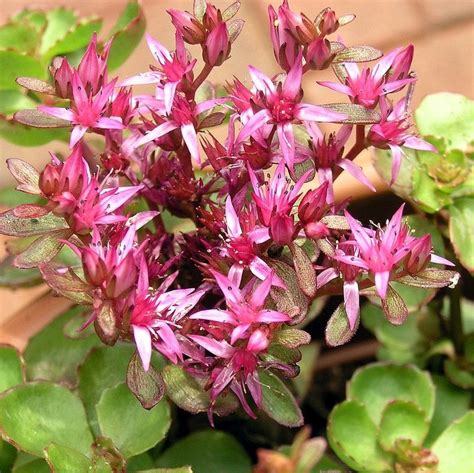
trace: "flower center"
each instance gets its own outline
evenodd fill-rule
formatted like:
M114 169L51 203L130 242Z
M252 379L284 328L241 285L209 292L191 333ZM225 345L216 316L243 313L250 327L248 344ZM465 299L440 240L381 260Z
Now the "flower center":
M293 121L294 117L294 113L295 103L284 98L278 98L273 105L271 110L273 118L276 123L284 123Z
M253 260L255 256L255 252L254 245L246 235L242 235L233 239L228 244L228 253L234 260L240 264L247 265Z

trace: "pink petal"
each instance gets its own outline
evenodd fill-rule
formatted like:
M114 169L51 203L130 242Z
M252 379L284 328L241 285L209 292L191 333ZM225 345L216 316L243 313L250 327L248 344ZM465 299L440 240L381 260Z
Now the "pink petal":
M238 339L245 338L243 336L250 326L252 324L241 324L234 328L231 334L231 338L230 342L233 346Z
M270 94L276 91L276 88L271 79L264 74L253 66L249 66L249 72L252 81L257 89L262 92L266 95Z
M70 145L69 143L70 148L72 148L81 140L88 129L88 127L80 125L77 125L73 127L70 138Z
M356 325L359 315L359 290L357 282L353 281L354 282L344 282L343 287L344 299L345 307L349 322L350 330L353 331Z
M270 238L269 232L268 228L262 227L260 228L256 228L253 230L247 233L247 234L251 240L252 241L258 244L268 241Z
M240 224L239 219L233 206L232 201L229 195L226 200L226 206L225 204L226 214L226 221L229 234L232 237L237 237L242 235L242 230Z
M300 51L293 65L288 73L283 86L283 93L286 99L295 100L300 92L302 80L302 51Z
M294 168L295 152L295 144L292 123L286 123L284 124L277 124L277 132L282 152L286 163L291 172Z
M178 358L182 359L182 354L180 346L173 331L171 329L165 322L158 328L157 334L161 339L165 345L166 345L170 352L176 354Z
M392 154L392 165L391 174L390 185L393 185L397 178L400 170L402 159L402 154L403 154L402 150L399 146L391 144L389 144Z
M338 163L340 167L346 171L360 182L365 185L374 192L377 191L373 185L365 175L362 171L360 167L355 164L351 161L346 159L343 159Z
M74 113L70 110L64 108L44 106L38 106L37 108L38 110L54 117L68 121L74 121Z
M227 301L233 304L238 304L242 302L242 297L239 288L231 281L226 277L220 273L216 271L211 271L216 281L224 295Z
M176 90L179 83L180 82L169 82L165 84L164 89L164 99L165 109L167 113L170 113L171 111L172 106Z
M339 92L349 96L352 97L355 95L351 88L345 85L337 83L326 81L317 81L318 84L325 87L329 88L337 92Z
M94 127L104 129L124 129L125 127L122 123L118 117L117 118L101 117L96 123L95 121Z
M338 122L347 119L347 115L335 112L327 108L314 105L306 104L300 104L295 107L295 117L303 121L331 122Z
M360 223L355 219L346 211L344 213L347 219L351 229L352 234L357 242L359 247L363 253L368 252L372 246L372 241L367 233L366 229L362 227Z
M136 85L142 85L158 83L163 79L163 75L161 72L153 71L142 73L131 77L124 80L119 84L120 87Z
M188 123L181 126L181 132L184 140L192 157L196 163L201 164L201 159L199 150L199 146L196 131L192 123Z
M172 59L171 53L160 43L151 36L152 35L147 34L146 39L148 46L153 55L158 62L163 65L168 61L171 61Z
M251 262L249 266L250 271L258 278L261 280L263 280L273 274L272 280L272 284L277 287L286 288L285 284L280 277L273 273L270 267L259 257L255 257Z
M407 138L404 143L405 146L410 148L419 150L430 151L434 153L438 152L435 146L434 146L430 143L425 141L420 138L413 136L408 138Z
M243 142L257 130L272 119L269 111L267 109L263 109L258 112L249 119L240 131L238 137L237 135L236 144Z
M317 276L317 287L320 288L339 276L339 275L335 268L328 268L324 270Z
M172 121L167 121L149 132L134 143L135 147L137 147L152 141L165 135L174 130L178 127L176 123Z
M243 266L237 263L234 263L231 267L228 273L228 277L230 281L238 287L239 287L242 279L243 270Z
M261 282L257 286L254 290L252 295L250 301L251 306L256 309L263 307L263 306L272 286L273 272L269 272L271 273Z
M432 263L446 265L451 266L455 266L455 264L448 260L440 256L433 254L432 254L430 259Z
M233 352L233 348L225 341L219 341L212 339L208 337L197 335L190 335L189 338L204 348L211 353L222 358L230 358Z
M385 299L388 287L388 283L390 275L390 271L386 271L382 272L376 272L375 275L375 285L378 293L381 298L381 299Z
M144 327L136 325L132 325L134 336L135 341L142 363L144 370L148 371L150 365L152 350L151 335L148 329Z
M264 310L259 312L256 321L259 322L263 323L267 323L286 322L290 320L290 318L287 314L280 312L272 310Z
M197 312L189 316L190 319L194 319L214 321L224 323L229 323L234 321L234 318L226 311L215 309L208 309L210 310L205 310Z

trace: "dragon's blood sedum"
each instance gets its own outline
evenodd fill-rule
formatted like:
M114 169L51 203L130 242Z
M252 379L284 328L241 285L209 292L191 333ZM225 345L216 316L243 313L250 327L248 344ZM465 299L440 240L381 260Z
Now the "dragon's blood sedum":
M330 9L323 10L314 20L292 10L286 0L277 9L269 7L270 36L277 64L272 77L249 65L249 77L232 78L220 87L211 82L214 67L225 67L244 22L236 17L239 1L223 11L203 1L196 1L193 13L169 10L176 33L174 50L169 50L149 35L147 42L155 61L147 71L123 80L108 75L107 64L111 43L101 46L94 35L77 69L64 58L53 62L54 94L49 105L17 113L17 121L36 126L71 127L70 154L62 160L55 155L41 172L17 158L7 163L21 191L42 196L42 204L23 204L0 215L0 233L34 239L13 262L19 268L37 267L53 291L91 309L83 327L93 324L100 339L110 346L121 340L135 344L145 373L154 368L149 364L154 350L175 367L154 380L172 387L178 373L182 389L200 389L208 401L203 408L169 388L168 396L189 411L207 410L211 424L215 415L227 414L241 405L250 417L260 408L275 416L262 389L270 379L298 376L299 346L310 343L310 336L294 325L303 322L314 299L338 294L342 301L327 324L326 339L331 346L347 342L358 328L361 293L378 299L389 322L403 324L409 309L392 283L434 288L451 285L459 275L440 266L452 263L432 254L431 235L415 237L402 219L402 206L386 225L365 227L351 215L350 201L335 202L333 185L345 170L372 190L376 189L353 160L369 146L391 150L394 180L404 158L402 146L431 151L433 146L417 137L411 125L408 106L416 78L411 70L413 46L397 49L385 55L370 46L348 46L341 41L341 29L355 18L351 15L339 17ZM328 87L342 94L341 104L308 103L303 97L302 79L305 74L316 76L308 83L311 88ZM140 391L140 374L136 364L128 380L134 394ZM318 71L332 67L337 81L316 82ZM68 265L56 256L66 244L77 258ZM136 93L129 87L153 83L153 95ZM302 424L300 409L293 403L298 416L287 425ZM218 126L226 137L218 139L211 132ZM177 217L186 225L172 231ZM283 383L279 396L291 397ZM20 83L26 86L34 81L21 77Z

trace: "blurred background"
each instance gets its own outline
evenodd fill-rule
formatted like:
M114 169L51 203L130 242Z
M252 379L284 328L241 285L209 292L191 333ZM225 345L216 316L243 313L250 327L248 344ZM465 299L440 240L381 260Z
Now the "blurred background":
M455 92L474 97L474 0L340 0L336 1L290 0L291 9L302 12L313 19L322 8L329 6L340 16L353 13L357 16L355 21L339 31L347 45L370 45L387 52L393 48L413 43L415 47L414 69L418 77L414 98L413 108L417 106L425 95L441 91ZM225 63L225 67L216 69L210 80L216 82L231 80L234 75L248 84L247 65L253 64L269 75L280 72L274 59L268 33L267 0L242 0L242 6L238 16L246 21L246 26L234 46L231 59ZM25 325L32 334L46 323L48 319L35 317L39 313L45 313L51 318L69 304L63 299L50 297L45 285L14 291L0 288L0 341L12 343L22 348L25 341ZM0 24L6 23L9 17L25 8L47 9L63 5L75 9L80 17L95 15L105 18L100 37L106 37L128 0L0 0ZM142 0L147 22L147 32L171 49L174 43L173 31L166 10L170 8L192 11L192 0ZM22 158L40 169L49 159L48 151L67 152L67 145L57 141L41 146L25 148L0 140L0 187L14 183L4 163L7 158ZM330 70L319 72L311 72L305 75L305 101L312 103L325 103L345 100L342 96L315 84L316 80L336 80ZM122 78L146 71L153 60L144 39L131 57L116 73ZM341 190L339 197L366 193L366 189L349 176L342 176L338 183ZM383 185L372 168L370 152L365 152L357 160L380 189ZM232 1L215 0L215 4L223 9ZM35 299L34 307L28 305Z

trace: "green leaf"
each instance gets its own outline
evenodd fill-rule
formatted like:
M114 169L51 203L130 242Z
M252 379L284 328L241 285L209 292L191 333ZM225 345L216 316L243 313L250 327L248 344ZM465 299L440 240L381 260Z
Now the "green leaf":
M456 360L445 359L444 364L444 371L446 376L452 383L465 389L474 389L474 374L470 367L460 363Z
M472 141L474 136L474 102L460 94L444 92L430 95L429 95L422 101L415 114L417 126L421 134L426 135L432 135L438 137L444 137L447 141L448 149L453 149L455 148L465 150Z
M40 217L32 218L17 217L14 209L1 213L0 214L0 234L12 236L24 236L37 235L55 230L66 229L66 223L64 219L50 214Z
M386 451L392 451L396 449L396 441L402 439L409 440L415 445L421 447L429 429L429 423L426 418L424 413L414 402L397 400L389 403L383 411L378 436L380 444Z
M138 471L137 473L193 473L192 469L188 466L183 466L185 467L173 468L158 468L143 470Z
M2 73L0 76L0 89L18 90L20 87L15 81L16 77L21 76L31 76L46 79L46 73L39 61L29 55L9 50L2 50L0 53L0 69Z
M68 130L55 128L35 128L24 125L0 115L0 136L7 141L16 145L29 147L32 146L39 146L54 140L58 140L67 141L69 136Z
M292 254L296 273L300 287L304 294L311 298L315 296L317 287L316 276L316 272L310 259L304 250L296 244L292 244L290 247Z
M12 346L6 345L0 345L0 392L3 392L13 386L23 383L24 379L24 373L22 360L20 355L16 349Z
M327 344L333 347L342 345L348 342L354 335L357 330L359 323L359 318L353 330L350 329L347 313L346 312L344 303L341 303L332 314L326 326L325 333L325 339Z
M46 58L50 58L79 50L87 46L94 32L97 33L101 30L102 24L102 19L95 17L90 17L92 18L83 19L68 31L65 36L60 39L47 51L44 54Z
M64 38L69 30L73 27L76 22L76 17L73 11L71 10L60 7L52 10L47 11L46 15L47 19L47 26L43 34L39 52L42 55L46 54L60 39ZM30 75L35 76L34 74L17 74L20 75Z
M52 442L60 442L65 446L77 449L87 455L93 439L87 423L84 407L78 398L65 387L45 382L36 382L17 386L3 394L0 398L0 428L8 441L13 442L26 452L39 456L43 455L43 450Z
M295 400L293 395L280 378L276 375L269 371L259 370L259 378L262 390L262 404L261 408L267 415L280 424L289 427L296 427L302 425L304 421L301 411Z
M130 55L142 39L145 29L146 23L143 11L137 1L132 1L127 4L125 9L112 30L113 41L110 52L108 64L109 70L111 71L119 67Z
M45 456L46 460L50 466L52 471L59 473L85 473L91 471L91 463L87 456L80 452L72 448L61 445L53 442L45 450Z
M31 10L27 8L21 11L12 17L13 20L17 22L24 22L29 24L33 28L40 31L45 27L46 23L46 16L44 12L39 10Z
M425 169L419 168L413 170L413 190L412 188L411 196L422 210L428 213L433 213L437 212L447 205L449 205L452 201L449 196L439 191L435 182L427 173Z
M36 106L36 102L31 99L18 90L0 90L0 114L5 115L10 115L17 111L21 109L27 108L31 108Z
M100 433L95 406L99 401L104 390L114 386L121 382L125 379L127 368L130 358L134 352L134 347L129 344L117 344L113 348L102 346L93 348L79 367L78 372L79 381L78 390L80 396L85 406L88 419L92 430L97 437Z
M186 465L190 465L192 469L193 473L222 473L228 471L234 473L252 473L250 460L241 445L229 434L215 430L203 430L192 434L176 442L162 454L160 456L157 461L157 467L180 467Z
M385 299L382 299L382 308L387 319L391 323L395 325L402 325L408 316L408 309L403 299L389 284L387 294Z
M163 397L165 393L165 388L163 379L160 373L151 364L147 372L144 369L141 360L137 352L132 355L127 370L127 385L144 409L150 409L156 405Z
M293 379L293 382L299 399L304 399L309 391L312 384L315 372L315 368L317 364L317 360L320 350L320 344L317 342L313 342L309 344L301 347L299 349L302 355L302 359L299 363L300 369L299 375Z
M15 447L4 441L0 439L0 472L7 472L12 471L12 467L17 455L17 451Z
M438 457L439 462L437 471L440 473L472 473L472 454L474 423L474 411L470 411L460 419L452 423L440 436L431 448L432 452Z
M396 400L412 401L425 412L427 419L431 419L434 408L435 394L434 387L429 374L413 366L401 366L385 363L373 363L357 370L347 387L347 399L355 400L364 404L371 419L378 425L386 405L390 402Z
M334 120L335 123L354 124L371 124L378 123L381 119L380 114L375 110L371 110L357 104L337 103L333 103L329 104L321 104L320 106L330 110L347 116L347 118L339 120Z
M445 256L445 250L444 246L443 237L441 233L433 222L425 217L420 215L409 215L404 218L405 223L409 226L413 233L413 236L420 237L430 233L434 252L440 256Z
M0 262L0 286L12 288L25 287L33 286L42 283L42 278L40 273L37 268L25 270L16 268L12 266L13 260L13 256L8 256Z
M425 442L426 447L430 447L443 431L455 420L459 418L468 411L471 399L471 394L467 391L461 389L450 383L447 379L440 375L432 374L432 378L436 388L436 399L434 412L429 432Z
M47 380L56 382L62 381L74 386L77 381L77 367L85 357L89 350L100 343L96 336L93 335L81 340L72 340L65 337L63 331L64 326L72 317L78 317L85 309L81 307L76 307L69 310L50 323L40 332L32 338L25 351L24 355L26 366L26 376L28 380Z
M474 198L470 197L465 197L456 200L449 208L450 215L449 226L449 230L450 238L457 256L463 265L472 272L474 272L474 241L472 237L474 234Z
M330 445L339 458L348 466L358 471L369 471L373 472L382 471L390 471L391 456L379 447L377 441L377 427L373 422L363 404L353 400L347 400L335 407L330 414L328 421L327 434Z
M36 31L25 24L12 23L0 26L0 49L12 49L16 51L26 53L34 51L38 43L39 37Z
M99 402L96 407L100 429L103 435L110 438L116 446L126 458L145 452L165 438L171 423L169 406L167 401L163 400L150 410L144 410L124 382L104 391Z
M46 461L42 459L34 459L18 467L14 467L12 473L50 473L50 469Z
M0 206L8 208L12 208L24 204L38 204L40 200L39 196L29 195L19 191L11 187L7 187L0 189Z

